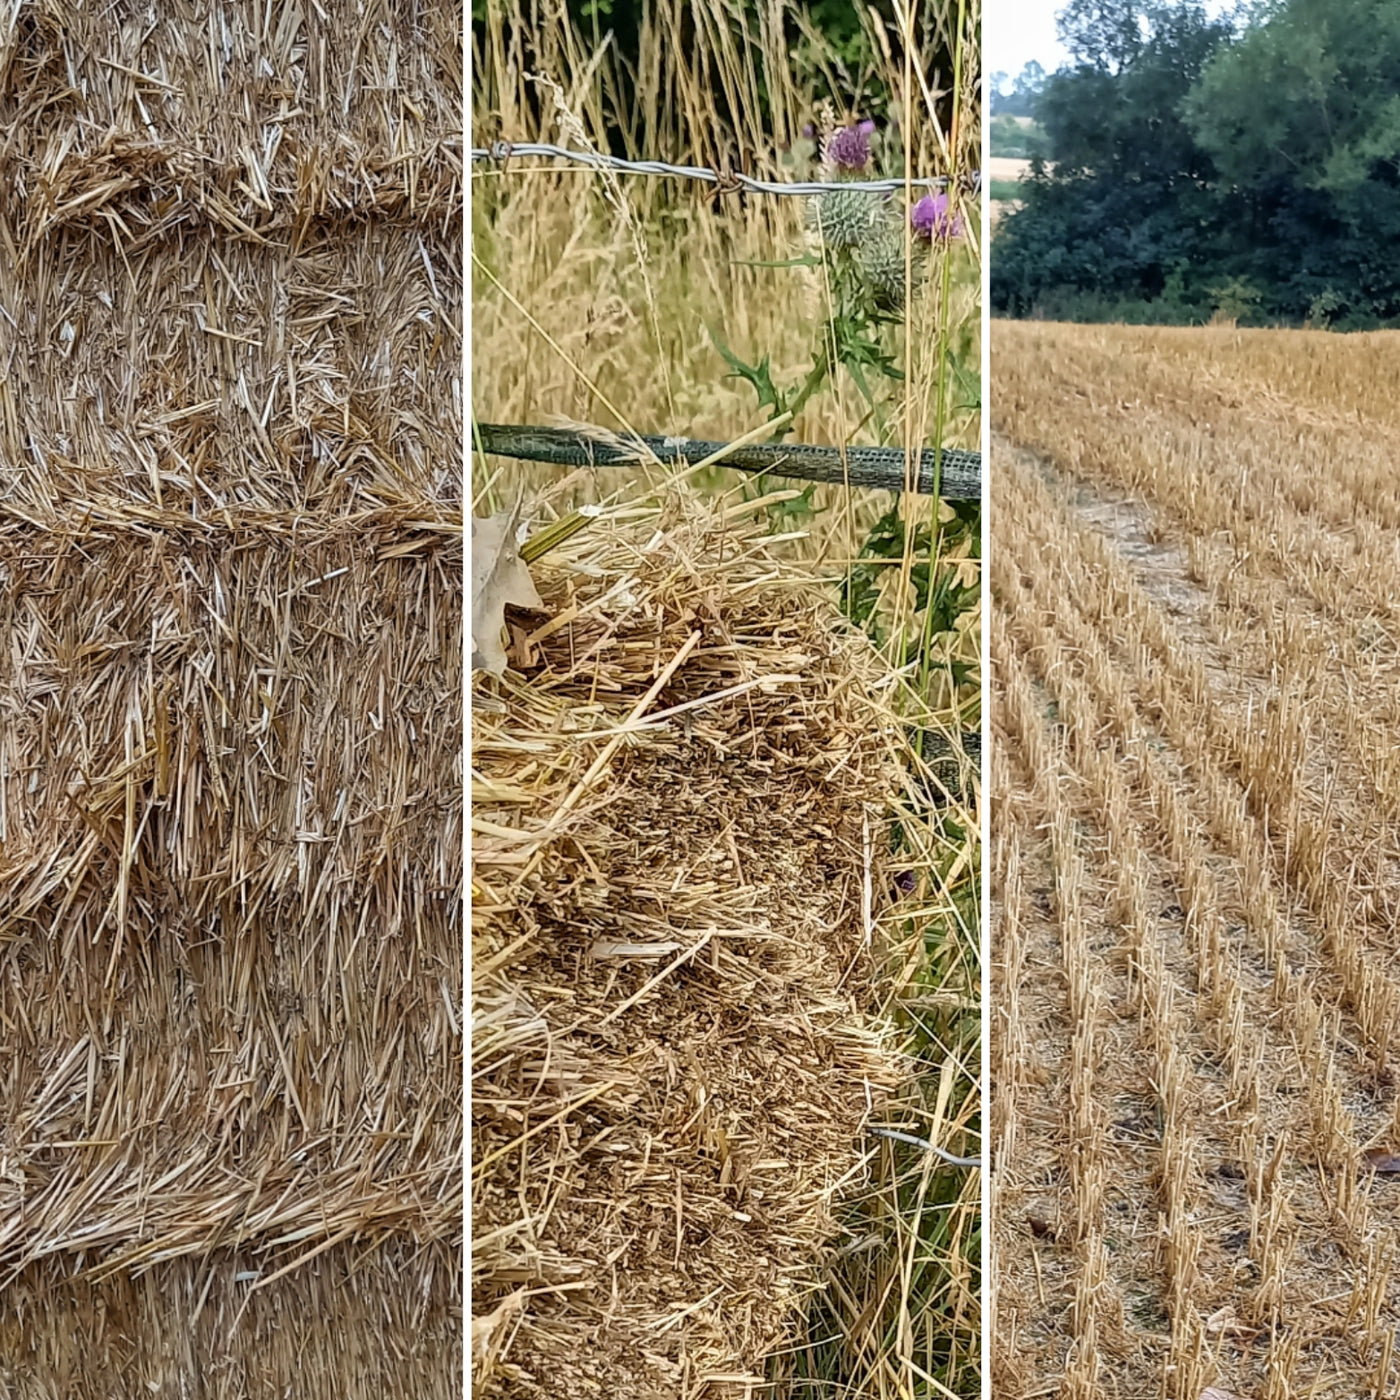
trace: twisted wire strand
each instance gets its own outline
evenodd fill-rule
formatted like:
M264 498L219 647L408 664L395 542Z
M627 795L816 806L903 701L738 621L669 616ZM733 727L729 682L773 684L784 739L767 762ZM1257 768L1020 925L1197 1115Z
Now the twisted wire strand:
M595 436L593 430L479 423L473 425L473 440L485 453L562 465L594 467L637 464L652 460L701 464L714 457L717 464L756 474L763 473L833 484L899 491L912 487L915 492L955 500L975 500L981 497L981 453L953 448L915 450L912 463L903 448L859 446L841 448L799 443L765 443L739 447L715 441L651 435L621 437L611 434Z
M954 1155L937 1145L919 1136L895 1130L873 1127L866 1130L872 1135L918 1147L935 1155L948 1164L953 1166L979 1169L984 1165L981 1157L959 1157Z
M720 172L704 167L676 165L660 161L639 161L593 152L581 152L546 143L511 143L498 140L489 147L472 147L471 158L474 163L489 161L502 165L516 157L542 157L562 160L597 169L606 168L627 173L664 176L697 180L722 187L778 196L811 196L834 190L860 190L876 193L893 193L906 189L906 182L899 179L829 182L775 182L759 180L738 172ZM948 175L911 179L908 187L947 189L950 183ZM980 189L980 172L971 172L972 195Z

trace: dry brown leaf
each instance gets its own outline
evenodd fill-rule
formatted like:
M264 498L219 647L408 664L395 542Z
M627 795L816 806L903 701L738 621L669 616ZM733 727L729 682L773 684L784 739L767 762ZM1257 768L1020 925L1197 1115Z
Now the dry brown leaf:
M1208 1387L1201 1392L1199 1400L1240 1400L1237 1396L1233 1393L1217 1387Z
M509 1321L520 1309L523 1302L529 1295L527 1289L519 1289L506 1297L490 1314L471 1316L471 1337L473 1358L483 1358L491 1353L495 1335L503 1322Z
M1259 1335L1259 1329L1247 1326L1241 1321L1232 1307L1227 1305L1214 1312L1206 1321L1206 1330L1208 1334L1251 1338ZM1228 1392L1217 1390L1208 1390L1201 1400L1210 1400L1211 1395L1224 1396L1228 1400L1235 1400Z
M508 510L486 518L473 517L471 544L471 605L472 669L502 675L509 661L501 639L505 624L504 609L508 605L540 609L542 603L526 565L519 557L514 537L516 511Z

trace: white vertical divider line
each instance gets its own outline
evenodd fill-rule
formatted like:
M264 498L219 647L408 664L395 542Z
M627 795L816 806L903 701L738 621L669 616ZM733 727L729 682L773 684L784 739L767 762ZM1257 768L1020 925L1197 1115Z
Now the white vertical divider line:
M470 769L471 672L469 662L469 606L464 606L462 636L463 713L460 764L463 793L462 898L463 978L461 1011L463 1144L462 1197L463 1239L461 1289L463 1304L462 1400L471 1400L471 1344L469 1334L472 1237L470 1188L472 1165L472 1136L470 1128L470 1047L471 1008L470 875L471 864ZM471 376L471 311L472 305L469 248L472 179L466 177L463 182L461 241L463 250L462 344L462 417L461 472L463 509L463 557L462 598L469 605L471 480L472 381ZM471 97L470 21L464 16L462 42L462 131L467 132Z
M991 595L988 565L994 492L990 466L990 397L994 390L991 374L990 281L992 250L990 183L990 91L985 64L988 0L979 5L980 28L978 49L981 92L981 166L984 176L978 188L982 221L981 310L981 404L980 443L982 456L981 569L981 718L982 740L980 759L980 926L981 1058L980 1073L982 1140L980 1273L981 1281L981 1400L993 1400L991 1377L992 1335L996 1320L987 1305L992 1252L990 1211L994 1170L990 1078L991 1046L990 979L991 954L990 903L991 834L990 747L990 621Z

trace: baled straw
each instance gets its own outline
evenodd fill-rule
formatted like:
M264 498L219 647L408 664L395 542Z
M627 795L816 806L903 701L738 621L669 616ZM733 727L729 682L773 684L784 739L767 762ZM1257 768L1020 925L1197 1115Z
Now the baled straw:
M459 370L461 274L461 13L406 2L334 0L273 10L253 2L200 8L177 1L155 9L23 3L0 26L0 360L0 499L33 515L64 501L102 504L107 497L201 517L240 506L341 513L459 489L462 434Z
M777 570L781 547L693 496L676 496L662 513L638 506L601 520L534 569L547 614L513 616L516 674L476 684L473 702L473 1371L479 1394L643 1397L741 1394L787 1331L802 1293L816 1284L818 1251L836 1233L829 1205L862 1174L861 1122L900 1069L876 1018L862 888L887 881L862 844L862 823L892 789L890 724L873 699L874 656L790 561Z
M0 637L0 1307L25 1323L0 1337L0 1374L23 1394L284 1393L359 1395L446 1393L460 1373L460 1333L415 1370L396 1338L414 1329L448 1339L460 1298L461 702L461 13L384 2L196 7L177 2L155 8L19 3L0 27ZM381 1327L383 1363L335 1334Z
M284 539L269 531L215 529L192 537L113 527L39 537L24 525L0 532L0 630L17 642L0 662L0 700L11 714L0 740L0 937L7 966L3 1006L13 1037L1 1084L10 1171L0 1178L0 1276L53 1252L85 1252L90 1266L131 1268L249 1238L301 1252L342 1232L439 1238L456 1232L461 1089L456 1070L461 796L454 773L460 724L460 537L383 519Z
M389 1239L379 1251L344 1242L270 1288L259 1287L262 1260L251 1254L222 1249L205 1258L175 1260L159 1271L94 1280L90 1276L69 1277L66 1262L51 1259L8 1288L0 1315L0 1392L27 1400L92 1395L108 1400L196 1394L214 1400L293 1395L321 1400L371 1400L391 1394L433 1400L460 1400L462 1333L459 1302L460 1252L443 1244L425 1247Z

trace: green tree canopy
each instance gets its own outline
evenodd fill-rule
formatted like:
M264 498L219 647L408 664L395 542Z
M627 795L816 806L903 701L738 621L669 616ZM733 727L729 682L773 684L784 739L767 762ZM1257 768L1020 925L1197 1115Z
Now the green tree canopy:
M1052 76L1036 106L1054 167L1033 181L1023 208L999 227L992 263L993 304L1003 311L1199 320L1220 309L1255 320L1322 321L1365 326L1400 319L1400 5L1393 0L1279 0L1260 8L1238 33L1195 0L1177 4L1136 0L1073 0L1061 16L1061 34L1076 64Z
M1005 73L993 74L991 81L991 114L1016 117L1034 117L1036 102L1045 86L1048 76L1040 63L1032 60L1025 64L1014 81Z
M1351 206L1363 186L1374 180L1393 182L1400 167L1400 6L1392 0L1289 0L1269 18L1213 57L1184 105L1184 115L1201 147L1210 153L1223 179L1248 190L1287 183L1325 192L1342 206Z

